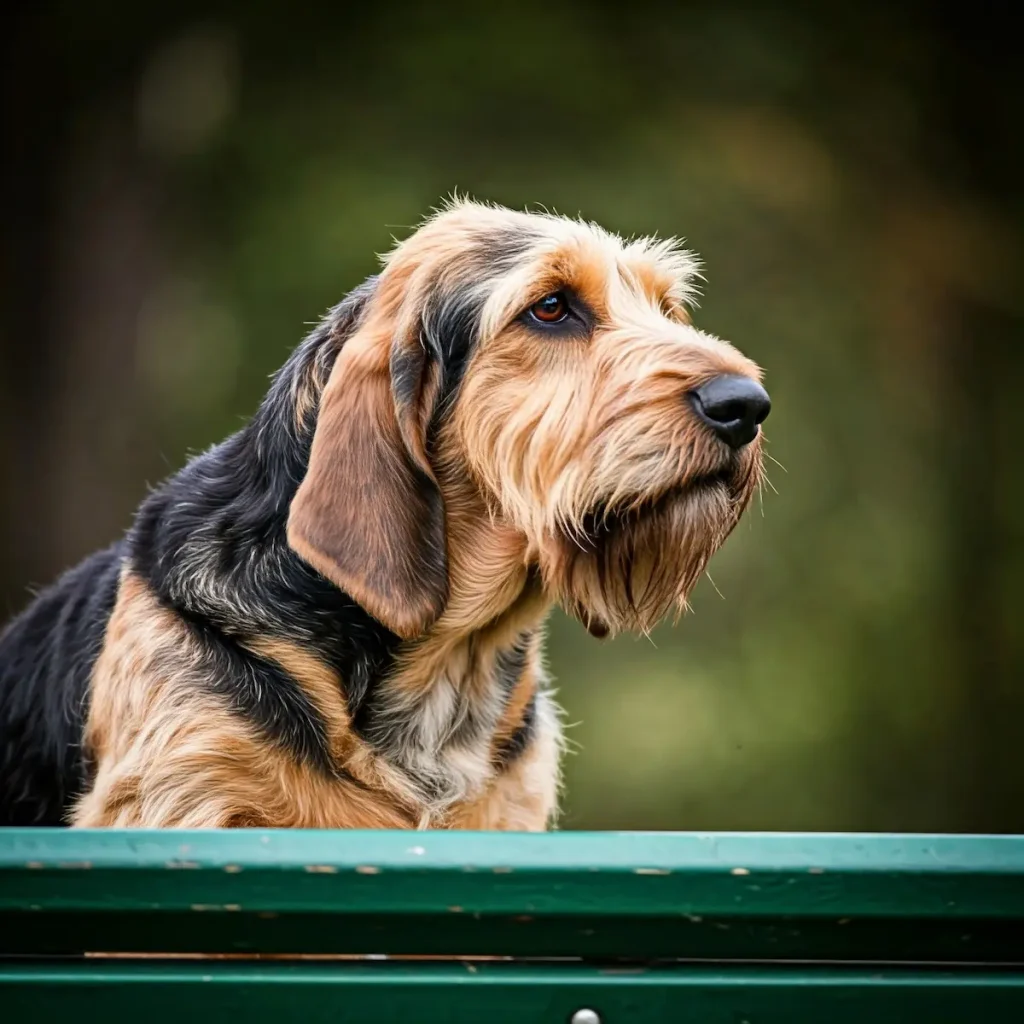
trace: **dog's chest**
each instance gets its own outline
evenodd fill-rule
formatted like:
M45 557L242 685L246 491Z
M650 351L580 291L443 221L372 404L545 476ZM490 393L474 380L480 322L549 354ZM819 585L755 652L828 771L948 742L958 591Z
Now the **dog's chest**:
M401 784L428 813L440 813L452 805L478 796L496 774L495 735L519 687L534 689L539 681L536 667L528 656L533 637L522 637L506 647L480 650L469 645L453 653L442 665L410 665L383 684L376 699L372 724L368 737L394 771L401 776Z

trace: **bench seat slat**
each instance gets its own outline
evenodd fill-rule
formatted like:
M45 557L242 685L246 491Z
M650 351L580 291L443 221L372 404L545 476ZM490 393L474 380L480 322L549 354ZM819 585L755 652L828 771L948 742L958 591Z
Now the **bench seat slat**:
M1024 962L1024 837L830 834L561 833L543 835L438 832L162 831L0 829L0 953L150 952L389 953L643 959L665 958L979 962Z

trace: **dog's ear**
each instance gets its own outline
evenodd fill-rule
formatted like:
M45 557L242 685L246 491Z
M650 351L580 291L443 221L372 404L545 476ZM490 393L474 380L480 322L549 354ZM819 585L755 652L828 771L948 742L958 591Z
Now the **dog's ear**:
M430 361L421 342L421 319L427 288L411 279L385 274L379 282L356 331L343 344L321 397L307 472L291 504L287 529L288 543L299 556L347 593L383 624L404 639L420 635L439 617L448 599L448 575L445 518L441 494L426 453L426 432L438 389L439 368Z

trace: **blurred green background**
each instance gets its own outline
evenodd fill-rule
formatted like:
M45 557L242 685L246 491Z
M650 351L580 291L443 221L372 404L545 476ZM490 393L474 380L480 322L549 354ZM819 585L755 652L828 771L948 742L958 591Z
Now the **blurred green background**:
M273 371L320 313L375 269L375 258L453 188L518 207L540 203L624 231L683 235L705 260L707 283L697 323L733 341L764 366L775 407L768 425L771 488L713 563L685 622L645 639L599 644L559 614L551 622L550 663L572 726L564 825L569 828L1024 830L1024 481L1017 437L1024 414L1024 312L1019 59L1011 26L936 5L529 4L424 6L181 3L22 4L4 31L2 319L0 333L0 619L21 608L34 587L124 530L145 489L251 415Z

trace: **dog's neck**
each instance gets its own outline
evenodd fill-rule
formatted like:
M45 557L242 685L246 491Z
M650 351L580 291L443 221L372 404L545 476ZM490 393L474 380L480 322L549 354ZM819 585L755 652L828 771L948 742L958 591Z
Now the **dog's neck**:
M520 534L489 514L481 498L463 474L440 480L445 499L449 545L449 599L444 613L423 637L405 642L397 649L392 667L363 706L357 725L386 759L409 779L425 807L441 814L446 806L480 791L492 775L496 738L504 712L518 686L547 713L546 682L539 660L540 630L551 606L535 570L527 564L525 540Z

